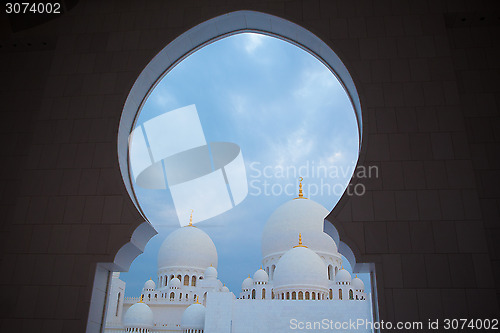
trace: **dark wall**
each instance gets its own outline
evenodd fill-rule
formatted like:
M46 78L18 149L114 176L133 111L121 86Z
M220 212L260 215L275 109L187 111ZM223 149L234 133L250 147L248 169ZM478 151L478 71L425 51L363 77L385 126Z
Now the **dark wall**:
M323 39L343 60L355 80L362 102L364 131L360 165L379 167L379 178L359 179L368 189L362 197L345 197L329 218L362 262L375 262L381 320L423 320L430 318L499 317L500 258L498 145L500 129L499 115L500 1L281 1L82 1L60 17L28 29L13 32L13 17L0 18L0 92L3 103L0 135L2 139L0 184L1 194L0 331L61 332L81 332L85 330L96 262L110 262L142 220L125 190L118 167L116 141L121 109L135 80L154 55L184 31L208 19L234 10L247 9L273 14L299 24Z

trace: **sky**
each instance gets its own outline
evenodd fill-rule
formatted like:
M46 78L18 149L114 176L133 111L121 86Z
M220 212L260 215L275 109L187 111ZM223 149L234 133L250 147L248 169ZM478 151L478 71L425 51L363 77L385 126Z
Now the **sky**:
M276 208L297 196L299 176L304 177L304 195L331 210L336 205L351 177L357 162L359 141L355 115L347 94L331 71L313 56L295 45L273 37L252 33L242 33L225 38L208 45L190 55L168 72L150 94L137 118L136 128L144 130L146 122L167 112L195 104L206 142L229 142L237 144L240 148L246 171L248 194L241 203L221 214L196 224L212 238L218 250L218 277L238 297L242 281L261 267L261 234L266 221ZM129 271L120 275L127 284L126 296L138 296L145 281L150 278L156 281L157 254L162 241L180 224L169 189L145 189L133 184L141 208L158 233L147 245L144 253L133 262ZM359 275L368 287L370 277Z

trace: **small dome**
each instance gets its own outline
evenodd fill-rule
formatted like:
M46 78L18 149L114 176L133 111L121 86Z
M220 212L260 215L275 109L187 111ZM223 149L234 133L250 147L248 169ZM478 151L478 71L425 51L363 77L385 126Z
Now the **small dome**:
M345 269L343 268L337 272L335 279L336 283L345 282L351 283L351 276L349 272Z
M228 287L224 285L221 289L221 292L229 292L229 291Z
M274 288L295 288L302 287L307 288L326 289L328 286L327 268L323 260L313 251L304 246L297 246L286 252L279 260L274 273Z
M265 282L267 283L269 279L268 274L261 268L255 272L253 276L253 280L256 282Z
M154 281L151 279L149 279L144 285L144 290L154 290L156 289L156 285Z
M365 287L364 284L362 280L356 276L355 277L351 282L351 285L354 290L360 290L364 291Z
M202 304L196 303L189 306L184 312L181 319L181 327L184 331L184 329L194 329L203 330L205 322L205 315L206 309Z
M250 289L252 288L254 283L253 279L249 277L244 280L242 284L242 290Z
M204 273L204 279L217 279L217 274L218 276L217 270L212 266L208 266L210 267L207 267Z
M153 313L149 306L143 302L139 302L132 305L126 312L124 318L123 323L126 328L148 328L148 329L153 327Z
M160 248L158 255L158 270L173 267L192 268L204 270L208 266L212 265L217 269L218 257L216 247L211 239L205 232L194 226L188 226L177 229L173 232L165 239Z
M172 279L171 279L168 284L170 288L174 289L173 288L177 289L181 287L181 283L179 279L176 277Z

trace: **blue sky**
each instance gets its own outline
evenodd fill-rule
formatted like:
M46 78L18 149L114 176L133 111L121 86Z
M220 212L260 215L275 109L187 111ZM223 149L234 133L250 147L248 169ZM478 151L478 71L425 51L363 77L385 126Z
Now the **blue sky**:
M219 278L238 296L241 283L249 274L253 274L261 265L261 233L267 219L278 206L296 196L299 176L304 177L304 194L331 210L335 206L351 176L358 157L358 133L355 116L347 95L333 74L312 55L290 43L264 35L245 33L225 38L209 45L192 54L172 69L161 81L148 98L137 120L137 127L160 114L195 103L207 142L231 142L239 145L245 163L250 192L243 202L227 212L197 224L199 228L209 234L217 247L219 258ZM169 233L180 226L169 190L150 190L135 186L136 195L146 216L159 232L148 244L144 253L134 261L128 273L122 273L121 277L127 284L126 296L137 296L146 280L151 278L156 281L157 253L162 242Z

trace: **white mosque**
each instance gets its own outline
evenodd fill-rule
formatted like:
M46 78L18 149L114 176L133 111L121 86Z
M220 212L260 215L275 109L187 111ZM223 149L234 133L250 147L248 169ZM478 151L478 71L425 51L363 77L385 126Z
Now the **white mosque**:
M300 184L299 196L279 207L270 217L264 229L262 239L262 267L244 280L238 298L217 277L218 254L214 243L206 233L191 223L171 233L162 244L158 256L158 275L156 281L147 280L139 298L124 297L125 283L119 279L119 273L114 273L111 284L107 311L105 333L129 332L152 333L168 332L209 333L239 333L292 332L301 327L312 330L344 331L337 324L361 319L367 321L373 321L370 293L366 293L363 281L357 277L352 278L350 273L342 267L342 258L333 239L323 231L324 219L330 212L322 206L304 197ZM364 327L355 332L372 332Z

